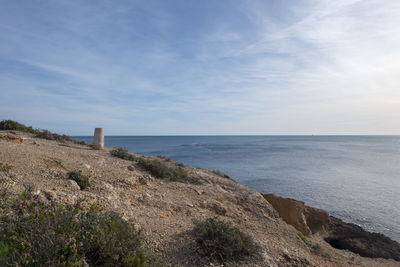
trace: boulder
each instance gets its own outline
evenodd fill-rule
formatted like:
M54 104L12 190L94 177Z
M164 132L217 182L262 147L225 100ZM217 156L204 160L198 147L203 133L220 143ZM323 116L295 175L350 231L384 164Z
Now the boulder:
M382 234L369 232L357 225L350 223L346 223L339 219L331 216L330 219L328 235L325 240L334 247L340 249L346 249L356 253L364 257L377 258L391 258L400 261L400 245L398 242L394 241Z

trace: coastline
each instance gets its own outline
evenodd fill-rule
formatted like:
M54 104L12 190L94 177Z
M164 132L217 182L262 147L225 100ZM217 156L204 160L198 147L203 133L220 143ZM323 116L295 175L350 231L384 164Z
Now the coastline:
M400 212L393 203L399 203L400 185L397 180L400 167L397 162L400 138L370 136L352 137L333 136L327 137L297 136L293 137L267 136L248 137L238 136L201 137L195 136L169 137L137 137L133 136L117 137L105 136L107 146L122 147L134 153L149 156L163 155L189 166L222 171L235 178L237 182L263 193L274 193L281 196L300 200L311 206L326 210L333 216L362 227L368 231L381 233L399 242L400 238L400 230L398 223ZM85 141L91 143L94 137L85 137Z
M377 266L395 266L399 263L393 260L365 258L348 251L335 249L325 241L323 231L317 231L306 237L306 242L298 236L299 230L289 225L282 220L275 208L258 192L206 170L185 167L189 173L201 179L203 185L195 185L156 179L130 162L112 157L109 148L98 152L82 145L40 139L18 132L0 131L4 133L20 137L23 141L19 143L4 139L0 141L0 161L12 165L11 173L14 178L2 177L9 185L11 191L17 193L24 189L24 184L33 183L40 195L46 192L61 202L72 202L82 197L95 201L109 209L122 212L126 218L134 218L148 233L152 249L164 257L175 266L190 266L191 262L206 264L203 260L194 255L186 259L183 252L193 254L189 241L193 239L187 232L191 227L193 218L201 218L205 216L219 216L248 231L262 246L265 252L263 258L245 263L254 266L289 264L301 266L319 266L324 265L349 266L354 265ZM93 185L87 190L78 190L68 186L64 168L69 169L79 169L88 174ZM150 158L138 155L137 157Z

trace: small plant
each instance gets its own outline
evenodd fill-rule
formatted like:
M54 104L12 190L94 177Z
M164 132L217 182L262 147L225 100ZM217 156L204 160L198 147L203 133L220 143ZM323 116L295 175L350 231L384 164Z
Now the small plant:
M90 186L89 178L81 173L83 172L79 170L80 171L72 171L68 173L68 175L69 179L74 180L80 187L82 191Z
M62 142L68 141L72 141L72 139L67 135L61 135L54 133L51 132L47 130L36 130L35 133L35 137L50 140L54 140Z
M79 145L90 146L90 144L84 141L80 140L73 140L74 143Z
M122 148L116 148L110 152L112 156L114 156L123 159L131 161L137 161L137 157L130 153L126 150Z
M217 170L213 170L212 172L217 175L224 178L231 179L231 177L226 174L222 172Z
M212 218L209 218L203 221L194 220L195 227L194 227L193 231L197 239L197 243L204 254L213 260L218 260L222 262L229 260L239 260L247 256L255 255L258 251L258 247L254 242L250 236L242 232L236 227L232 226L229 222L225 222L216 217Z
M141 158L137 157L130 153L126 150L121 148L117 148L110 152L113 156L127 160L137 162L138 165L147 171L148 171L155 177L161 179L167 179L173 181L184 182L196 184L200 184L199 180L193 177L191 177L185 169L183 164L169 164L159 159L160 157L153 159ZM169 162L171 160L165 160Z
M168 161L173 161L171 159L165 156L160 154L161 155L157 155L157 158L162 159Z
M12 167L12 166L5 163L3 164L1 161L0 164L0 171L8 173L9 171Z
M305 243L307 243L307 241L306 236L305 238L303 234L299 232L298 234L297 232L298 237Z

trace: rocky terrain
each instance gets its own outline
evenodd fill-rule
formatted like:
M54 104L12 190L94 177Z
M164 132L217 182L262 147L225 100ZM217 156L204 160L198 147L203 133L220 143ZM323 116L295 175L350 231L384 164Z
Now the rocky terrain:
M0 186L16 194L28 189L45 202L50 199L62 203L73 203L80 199L85 199L86 205L96 203L108 210L117 211L126 219L133 219L138 226L144 229L147 244L153 252L171 266L400 266L400 262L390 259L363 257L350 251L333 248L326 240L337 245L348 237L346 226L335 220L331 220L326 213L306 208L298 205L285 215L272 198L250 189L222 175L203 169L184 167L188 174L197 180L198 184L186 183L156 178L134 162L114 157L110 154L111 148L100 150L94 150L90 147L72 142L53 141L36 138L31 134L12 131L0 131L0 162L11 167L9 171L0 173ZM251 236L261 249L258 256L246 258L240 261L230 261L223 263L213 262L199 253L195 238L192 233L194 219L203 219L215 216L230 222L244 232ZM90 186L83 191L75 182L68 179L68 171L80 171L90 178ZM361 234L354 236L357 243L381 242ZM396 253L398 244L393 242L393 253ZM139 158L149 158L139 155L134 155ZM333 236L339 237L335 242ZM342 246L348 249L352 247Z

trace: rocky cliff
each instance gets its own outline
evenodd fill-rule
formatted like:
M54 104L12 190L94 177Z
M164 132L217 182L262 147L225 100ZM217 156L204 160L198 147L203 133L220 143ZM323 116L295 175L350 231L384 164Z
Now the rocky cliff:
M293 199L280 197L273 194L262 194L265 199L276 209L283 220L293 226L303 234L309 236L313 234L317 234L334 247L340 249L345 249L356 253L366 257L394 259L400 262L400 244L381 234L369 232L354 224L346 223L339 219L328 215L326 211L304 205L304 202Z

